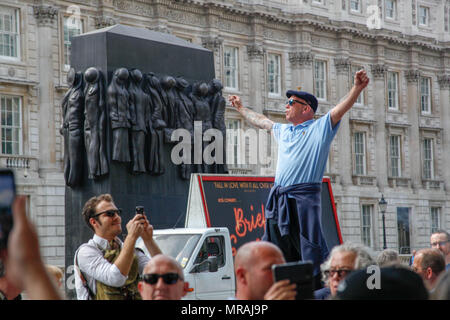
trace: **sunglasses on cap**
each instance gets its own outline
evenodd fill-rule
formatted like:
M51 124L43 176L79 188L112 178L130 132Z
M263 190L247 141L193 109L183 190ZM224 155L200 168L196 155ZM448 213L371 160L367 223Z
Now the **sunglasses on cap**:
M122 213L122 209L118 208L120 209L112 209L100 212L92 216L92 218L95 218L103 214L111 218L115 216L116 214L120 216Z
M298 100L293 99L289 99L287 102L287 105L288 103L291 107L294 103L295 102L296 102L300 104L305 106L309 106L309 104L302 102Z
M160 274L153 273L149 274L143 274L142 276L142 280L146 283L152 285L156 284L157 283L159 278L162 278L164 283L169 285L174 284L179 280L182 279L177 273L170 273Z

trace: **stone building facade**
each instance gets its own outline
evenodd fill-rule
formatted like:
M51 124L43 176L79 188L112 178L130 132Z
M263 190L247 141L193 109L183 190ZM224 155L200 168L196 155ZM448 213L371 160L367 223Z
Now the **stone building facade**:
M0 5L0 50L1 148L0 165L15 169L19 194L29 195L30 216L37 224L41 242L42 252L48 263L64 266L64 181L62 172L63 142L59 130L61 122L60 102L67 87L66 76L70 63L70 40L73 35L120 23L170 33L191 42L203 45L214 52L216 75L224 85L224 95L237 94L243 98L244 104L276 121L284 121L285 90L299 87L319 97L318 117L325 114L350 90L353 72L364 66L372 81L351 111L345 116L331 149L326 174L330 176L344 240L362 242L381 251L383 238L382 222L378 203L382 195L387 200L386 223L387 246L408 254L410 250L428 246L431 229L450 229L450 60L450 0L444 0L233 0L229 1L179 0L107 0L61 1L3 0ZM230 164L233 173L248 174L274 174L276 155L272 153L267 162ZM227 128L247 130L248 124L233 110L227 109ZM250 150L250 144L242 134L228 137L229 150ZM276 150L272 141L269 149Z

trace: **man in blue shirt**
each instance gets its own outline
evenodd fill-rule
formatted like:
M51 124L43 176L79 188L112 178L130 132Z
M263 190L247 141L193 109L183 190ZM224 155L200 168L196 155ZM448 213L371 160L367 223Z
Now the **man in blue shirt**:
M262 115L243 107L240 97L235 95L228 97L231 104L248 122L261 129L272 130L274 136L278 143L278 160L274 186L270 193L266 208L266 227L263 239L277 244L282 250L287 261L309 260L313 262L315 279L320 283L320 264L327 258L329 251L323 236L320 219L321 215L321 205L320 196L322 180L331 143L338 130L340 120L353 105L362 91L370 82L365 70L360 70L355 74L353 86L348 94L333 108L324 116L317 120L313 119L318 106L317 98L307 92L290 90L285 93L289 99L286 105L286 119L290 124L276 123Z

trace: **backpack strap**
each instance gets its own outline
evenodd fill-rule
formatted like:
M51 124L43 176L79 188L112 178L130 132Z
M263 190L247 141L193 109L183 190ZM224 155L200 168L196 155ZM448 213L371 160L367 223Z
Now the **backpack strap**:
M78 249L75 254L75 267L82 282L83 287L88 291L88 300L95 300L95 295L89 286L87 281L80 268L78 262L78 253L79 249Z

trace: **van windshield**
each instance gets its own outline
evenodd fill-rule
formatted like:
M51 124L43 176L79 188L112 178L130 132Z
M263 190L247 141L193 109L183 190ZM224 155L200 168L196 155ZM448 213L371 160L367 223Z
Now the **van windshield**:
M154 238L162 252L176 259L180 264L184 269L188 263L193 251L202 235L198 234L154 234Z

